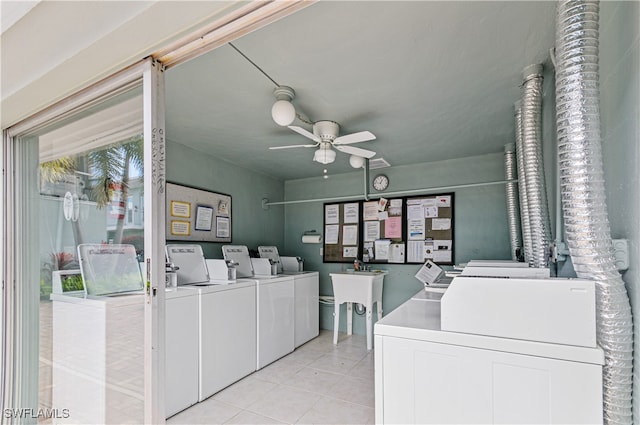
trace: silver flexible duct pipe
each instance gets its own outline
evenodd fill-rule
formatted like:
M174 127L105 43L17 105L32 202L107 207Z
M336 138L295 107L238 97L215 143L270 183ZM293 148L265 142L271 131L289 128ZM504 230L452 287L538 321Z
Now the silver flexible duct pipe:
M522 240L520 220L520 214L517 182L506 183L506 198L509 230L511 245L511 256L513 261L518 261L520 252L522 247ZM505 144L505 180L513 180L517 179L515 144Z
M525 68L523 72L522 123L522 143L524 159L524 169L526 181L528 205L532 247L532 256L530 264L534 267L547 267L549 258L550 232L550 222L548 208L542 150L542 132L541 128L542 102L542 65L532 65Z
M521 218L522 234L525 262L532 266L532 244L530 223L529 216L530 217L527 199L527 189L524 162L524 157L522 141L522 103L519 101L515 103L516 146L517 168Z
M560 177L565 228L569 251L578 277L595 280L597 292L597 332L598 342L605 352L605 363L603 373L603 387L604 421L608 424L632 424L633 325L630 304L625 285L616 268L606 204L600 128L598 52L599 46L599 3L595 1L566 1L560 3L557 10L556 43L556 112Z

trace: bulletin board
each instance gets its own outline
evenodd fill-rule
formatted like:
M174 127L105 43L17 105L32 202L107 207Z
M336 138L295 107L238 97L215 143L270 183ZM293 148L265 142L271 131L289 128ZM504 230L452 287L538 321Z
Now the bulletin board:
M381 198L377 200L363 202L363 251L362 261L373 263L405 263L405 249L404 236L405 232L404 207L405 203L404 198L395 198L389 199Z
M410 264L423 264L427 258L440 265L453 265L455 260L454 249L454 193L439 194L374 200L324 204L324 237L323 262L352 262L357 258L367 263Z
M454 265L454 193L443 194L405 198L406 206L406 238L407 244L406 248L407 262L411 264L424 263L427 258L440 265Z
M323 241L324 246L323 251L323 262L352 262L356 259L361 257L361 235L362 203L358 201L352 202L336 203L324 204L324 223L323 230L324 234Z
M166 188L166 239L175 241L218 242L231 242L231 196L227 195L172 183L167 183Z

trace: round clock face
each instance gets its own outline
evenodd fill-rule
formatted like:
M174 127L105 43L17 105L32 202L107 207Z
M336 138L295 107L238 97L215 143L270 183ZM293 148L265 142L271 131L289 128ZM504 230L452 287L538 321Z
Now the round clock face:
M386 190L389 184L389 179L386 175L380 174L375 177L373 181L373 185L374 189L378 191L382 191Z

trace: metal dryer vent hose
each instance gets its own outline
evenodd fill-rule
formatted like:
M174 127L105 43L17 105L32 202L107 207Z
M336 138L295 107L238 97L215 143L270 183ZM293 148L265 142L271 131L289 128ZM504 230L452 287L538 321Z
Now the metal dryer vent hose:
M523 75L521 119L522 127L522 150L526 183L526 192L531 238L531 258L529 262L533 267L543 268L548 266L550 238L550 223L542 151L542 127L541 123L542 109L542 94L543 70L542 65L532 65L524 68Z
M616 268L606 204L600 128L598 51L599 47L599 3L594 1L565 1L558 4L556 28L556 112L561 193L567 243L577 277L595 280L597 293L597 338L606 355L603 373L603 397L604 421L608 424L632 424L633 325L630 304L624 282Z
M508 219L509 230L511 245L511 255L513 261L519 261L519 252L522 248L522 244L518 190L518 186L517 182L511 182L506 184L506 196ZM505 145L505 180L514 180L518 178L517 174L515 144L512 143Z
M522 142L522 103L519 101L515 103L516 152L518 181L520 204L521 218L522 234L525 262L532 266L532 249L531 232L529 216L529 210L527 200L527 191L526 178L524 170L524 156Z

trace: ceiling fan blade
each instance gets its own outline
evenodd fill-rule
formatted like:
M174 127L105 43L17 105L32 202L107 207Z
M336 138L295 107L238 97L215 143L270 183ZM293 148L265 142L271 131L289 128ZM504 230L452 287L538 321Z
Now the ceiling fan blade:
M268 148L272 150L283 149L293 148L304 147L316 147L319 145L317 144L306 144L302 145L294 145L278 146L270 147Z
M322 140L319 137L303 128L298 126L288 126L288 128L302 135L303 136L308 138L318 143Z
M347 146L343 146L339 145L341 146L335 146L336 149L340 151L345 153L364 157L369 159L375 156L376 152L355 147Z
M338 137L333 141L333 145L340 145L356 143L377 139L375 135L368 131L363 131Z

